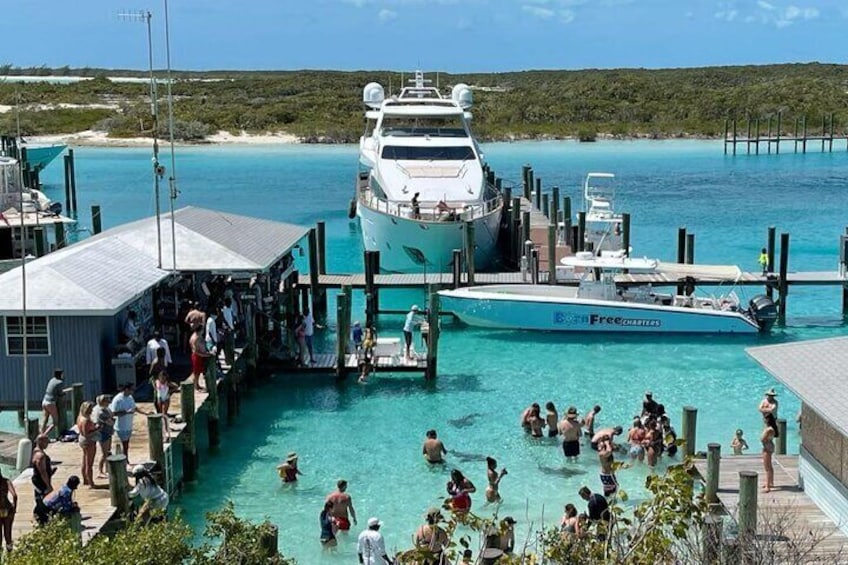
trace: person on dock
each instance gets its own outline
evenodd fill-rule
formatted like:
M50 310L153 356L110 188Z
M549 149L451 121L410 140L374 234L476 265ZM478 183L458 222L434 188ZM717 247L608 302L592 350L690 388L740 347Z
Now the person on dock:
M315 365L316 363L314 356L314 333L315 329L323 329L324 326L321 325L316 322L310 310L306 307L303 317L304 335L306 347L309 357L309 365Z
M351 518L354 525L358 524L357 523L356 515L351 496L346 491L348 484L346 480L342 479L337 482L337 490L331 493L327 496L326 501L332 504L332 515L338 530L346 532L350 530L351 524Z
M286 460L277 467L278 473L284 483L293 483L297 481L297 476L303 474L298 467L298 456L296 452L290 452L287 457Z
M195 332L199 328L204 328L206 323L206 317L204 313L200 308L198 302L192 301L190 304L191 308L187 314L184 321L190 328L191 332Z
M236 326L236 319L233 307L233 300L229 297L225 297L222 304L221 311L222 322L221 327L223 338L223 348L226 362L230 367L234 362Z
M583 424L584 432L590 439L595 435L595 430L594 428L597 415L601 410L601 405L595 405L586 415L583 420Z
M82 462L81 467L82 481L84 485L93 488L94 486L93 469L96 452L97 442L99 438L99 426L96 421L92 418L94 403L86 401L81 404L76 424L79 431L78 438L78 442L82 451Z
M154 353L154 358L153 362L149 363L148 375L152 386L159 373L167 370L169 364L166 358L166 352L164 348L157 348Z
M64 381L64 371L58 368L54 370L53 377L48 381L42 401L43 419L40 431L43 435L48 428L48 421L52 419L51 427L58 427L58 403L63 395ZM60 435L64 430L57 430Z
M476 488L472 482L464 476L462 472L454 468L451 472L451 477L446 486L447 491L450 497L449 504L452 511L458 514L466 514L470 511L472 503L470 494L476 492Z
M71 475L67 481L51 499L47 500L45 504L51 515L65 518L69 518L72 514L80 512L80 508L74 498L74 494L81 482L79 477L75 475Z
M411 349L412 350L413 335L414 327L422 325L422 320L419 314L420 311L418 305L412 305L410 310L406 316L403 328L403 332L405 344L405 359L412 359Z
M412 214L412 219L420 219L421 216L420 211L420 205L419 200L420 192L415 192L411 200Z
M138 498L141 502L141 506L136 514L136 518L146 523L152 520L160 520L165 519L169 502L169 496L165 490L160 487L150 472L142 465L136 465L132 470L132 474L136 482L134 488L129 491L128 495L130 499Z
M599 449L598 445L601 440L606 438L612 441L614 436L623 434L623 428L620 426L616 426L611 428L604 428L598 431L591 439L590 446L593 450L598 451ZM616 446L613 442L613 449L615 450Z
M508 474L506 469L504 468L499 471L497 469L497 461L491 457L486 457L487 469L487 475L488 485L485 493L485 497L488 503L496 503L501 502L501 497L499 493L499 485L503 477Z
M779 403L776 397L778 395L773 387L765 392L764 397L759 406L759 412L764 416L771 413L776 420L778 417L778 411Z
M137 313L134 311L129 311L125 322L122 329L122 335L123 343L127 343L135 339L139 334L139 328L137 320Z
M775 416L770 413L764 414L764 421L765 427L761 435L763 465L765 473L766 484L763 488L764 492L770 492L774 487L774 477L773 456L775 449L774 439L779 437L779 433Z
M0 473L0 527L2 527L2 535L5 542L7 552L13 551L12 531L18 502L18 496L12 481L4 476Z
M354 345L354 350L358 353L362 350L363 340L363 335L364 333L359 321L355 321L352 328L351 333L351 338Z
M376 516L368 519L368 528L359 534L357 548L358 557L360 565L391 565L393 561L388 556L386 552L384 539L379 530L383 523Z
M204 336L205 330L203 326L198 326L194 331L190 339L191 359L191 365L192 371L191 376L195 382L197 390L203 391L205 389L203 385L204 375L206 370L207 360L210 355L206 347L206 342Z
M333 503L328 500L325 503L323 509L319 515L320 533L320 541L324 549L329 549L337 546L336 531L336 524L333 518L332 513Z
M730 445L733 451L733 455L742 455L744 450L750 449L748 443L743 436L743 429L737 429L733 438Z
M769 259L768 254L766 248L762 248L758 258L758 262L760 267L762 271L762 276L767 276L769 267Z
M111 396L106 394L102 394L96 397L96 405L92 412L92 419L99 425L98 434L98 444L100 445L101 455L98 464L98 473L97 478L102 479L108 478L105 467L107 458L111 453L111 446L115 420L110 408Z
M558 424L559 420L557 411L554 403L550 401L546 403L546 413L545 420L548 430L548 437L556 437L558 434Z
M559 432L563 439L562 448L564 456L567 462L575 462L580 453L580 439L582 432L581 422L578 419L578 415L576 407L572 406L567 409L566 417L559 423Z
M373 359L374 353L374 349L376 346L378 337L375 328L372 326L367 326L365 329L362 343L363 353Z
M158 357L158 351L163 349L163 354L165 366L166 367L172 363L172 359L169 344L161 335L158 330L153 332L152 337L147 341L145 355L147 364L151 366Z
M127 457L127 465L130 465L129 456L129 444L133 429L133 418L137 408L135 401L132 395L134 386L132 382L126 382L122 386L120 391L115 395L110 404L110 409L116 420L114 429L118 436L122 446L124 455Z
M443 455L447 455L447 451L442 441L437 436L437 432L434 428L426 432L426 438L424 441L422 448L422 453L427 463L434 464L440 464L444 463Z
M366 350L363 353L359 361L360 375L358 379L358 383L363 384L367 384L368 376L374 371L374 362L373 355Z
M219 350L218 346L219 342L219 336L217 320L218 315L217 310L211 309L207 312L204 338L207 351L212 355L217 356Z
M295 338L295 343L297 348L296 359L296 365L299 367L303 365L305 361L305 355L307 351L305 333L305 328L302 315L298 315L295 320L293 329L293 333Z
M40 526L46 524L49 518L49 512L45 504L45 497L53 492L52 477L56 470L52 463L50 456L45 451L49 444L49 439L45 432L36 437L36 440L31 459L32 474L31 479L34 491L34 501L35 505L33 513L36 521Z
M421 551L427 551L427 556L423 563L435 565L442 563L442 555L449 543L449 537L447 532L438 524L444 519L439 509L431 506L424 515L425 523L418 527L413 537L413 544Z
M172 394L179 389L178 385L171 382L167 371L161 371L154 382L154 405L157 413L162 414L167 431L168 429L168 423L170 403Z

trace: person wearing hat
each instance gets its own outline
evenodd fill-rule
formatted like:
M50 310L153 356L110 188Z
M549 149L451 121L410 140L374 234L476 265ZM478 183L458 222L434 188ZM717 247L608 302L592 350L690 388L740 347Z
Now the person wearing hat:
M765 392L764 397L759 406L759 410L762 415L772 414L776 420L778 417L778 408L779 404L776 398L777 394L773 387Z
M577 408L571 405L566 412L566 416L559 424L559 432L563 439L562 446L564 455L567 461L575 461L580 453L580 445L579 440L582 433L582 426L578 418Z
M411 359L411 350L414 326L420 326L422 322L419 313L419 308L417 305L413 305L406 316L405 322L403 328L403 332L405 343L405 359Z
M425 520L425 524L421 525L416 531L413 537L415 546L420 550L427 551L428 555L423 563L436 564L441 563L442 553L449 543L449 539L446 531L439 526L439 522L444 518L439 509L435 507L430 507L424 515Z
M358 537L357 549L359 562L362 565L389 565L393 562L388 556L385 549L385 543L382 535L379 530L383 523L378 518L373 517L368 520L368 527Z
M510 516L506 516L501 522L500 527L500 548L504 553L509 554L513 553L515 542L514 527L516 523L516 520Z
M138 518L145 522L149 520L151 511L159 511L164 514L167 510L169 503L169 496L156 482L151 474L144 465L138 464L132 470L132 474L136 482L135 487L129 491L128 495L130 499L139 498L142 504L137 514Z
M650 416L654 416L658 415L658 411L659 407L658 403L654 400L652 395L652 391L648 390L645 394L645 399L643 402L642 417Z
M302 472L298 468L298 456L296 452L290 452L287 456L286 460L277 467L278 472L280 477L284 483L292 483L297 481L297 475L302 475Z

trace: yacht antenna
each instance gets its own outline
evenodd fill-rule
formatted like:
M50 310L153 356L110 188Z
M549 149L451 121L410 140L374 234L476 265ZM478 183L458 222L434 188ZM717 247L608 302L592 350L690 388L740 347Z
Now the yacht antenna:
M22 352L23 392L23 408L25 416L28 422L28 340L26 278L27 246L27 233L25 224L24 205L24 183L22 163L18 158L18 178L20 193L19 212L20 218L21 240L20 248L21 260L22 300ZM18 140L22 139L20 121L20 93L16 88L16 123Z
M164 171L159 162L158 127L158 112L157 85L154 77L151 20L152 16L151 12L142 10L135 12L123 12L119 14L119 18L131 21L138 21L146 23L147 31L149 73L151 105L153 148L153 156L152 161L154 176L155 211L157 234L158 268L162 269L162 247L160 207L160 178L164 175Z
M170 159L171 167L171 173L169 176L169 198L170 210L172 261L172 269L176 272L176 246L174 209L175 201L179 192L176 181L175 154L174 131L174 113L173 108L172 85L171 63L170 54L170 39L169 16L168 0L164 0L165 23L166 58L167 80L167 91L169 122Z

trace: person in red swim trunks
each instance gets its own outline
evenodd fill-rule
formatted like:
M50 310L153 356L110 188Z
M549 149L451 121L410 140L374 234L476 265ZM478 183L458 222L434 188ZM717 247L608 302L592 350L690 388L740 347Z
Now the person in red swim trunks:
M337 490L331 493L327 497L326 502L332 503L331 515L339 531L348 531L351 526L351 517L354 524L357 524L356 515L351 496L346 491L348 484L346 480L342 479L337 482Z
M464 477L461 471L455 469L451 471L451 479L447 484L447 491L450 496L450 506L453 511L459 513L467 513L470 509L472 503L470 494L476 492L476 488L471 481Z

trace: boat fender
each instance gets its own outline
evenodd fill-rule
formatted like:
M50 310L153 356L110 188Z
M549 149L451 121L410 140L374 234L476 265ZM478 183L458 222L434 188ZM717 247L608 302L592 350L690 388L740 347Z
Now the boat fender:
M355 218L356 214L356 203L355 199L351 199L349 204L348 215L349 219L351 219Z

